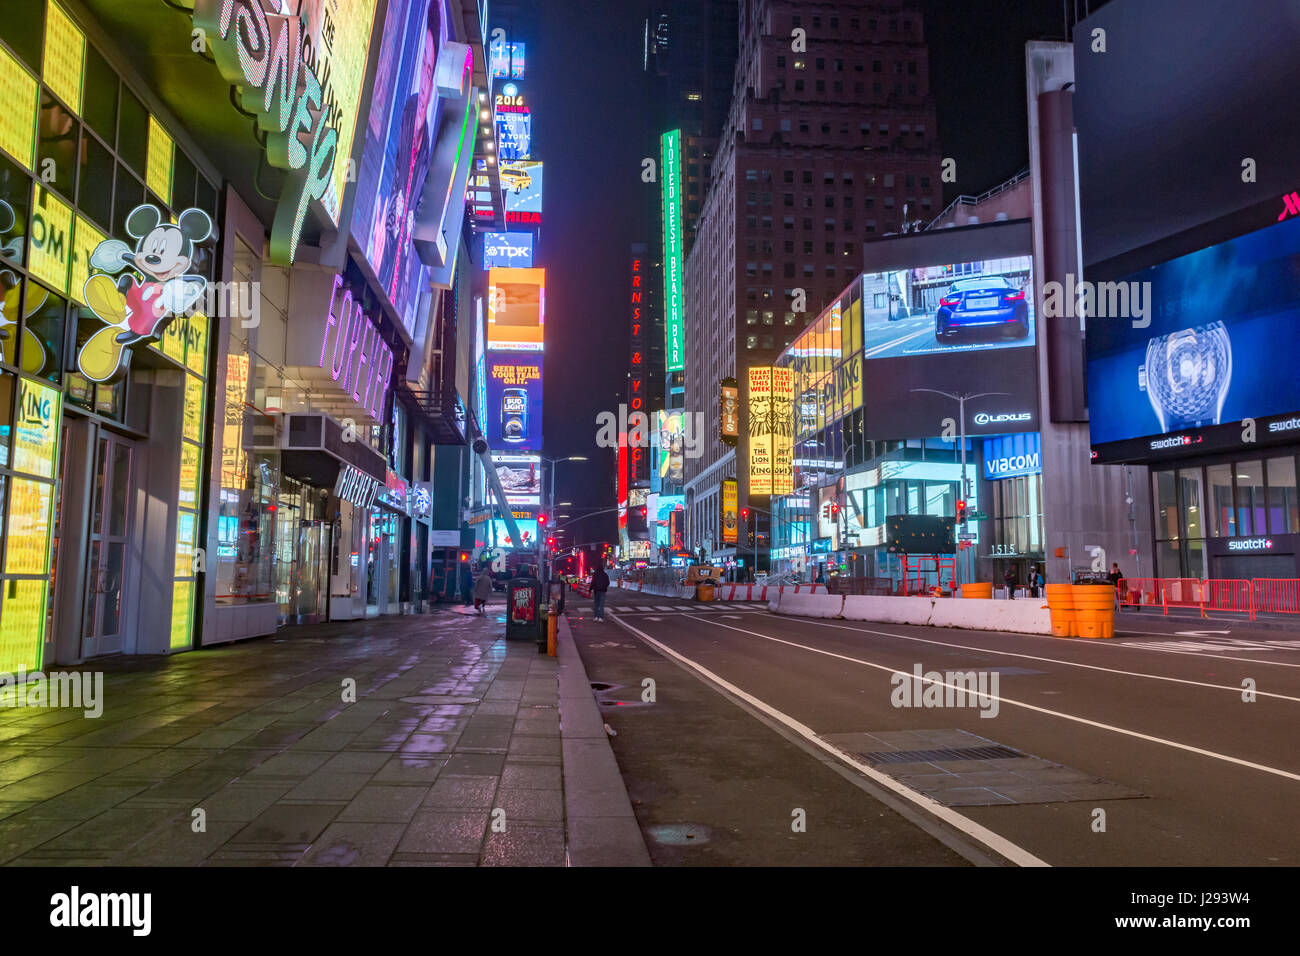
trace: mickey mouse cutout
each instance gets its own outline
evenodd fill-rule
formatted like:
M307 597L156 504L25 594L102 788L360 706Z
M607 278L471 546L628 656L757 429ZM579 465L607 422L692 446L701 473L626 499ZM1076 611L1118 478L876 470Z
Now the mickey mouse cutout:
M84 377L95 382L108 382L122 372L124 350L129 346L158 340L169 321L191 308L203 295L208 281L204 277L186 273L192 264L194 244L204 242L212 233L212 221L207 213L194 207L183 211L175 225L165 222L160 211L152 205L140 205L126 219L126 232L138 241L134 250L120 240L107 240L99 244L90 256L90 267L101 271L87 278L82 295L88 307L108 326L91 335L78 353L78 368ZM111 275L133 268L114 281Z

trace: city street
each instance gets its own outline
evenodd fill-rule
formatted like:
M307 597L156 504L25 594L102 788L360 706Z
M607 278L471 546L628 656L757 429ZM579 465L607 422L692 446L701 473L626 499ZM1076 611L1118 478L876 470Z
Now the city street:
M926 312L889 322L867 323L864 327L864 358L884 358L934 353L944 354L1002 348L1010 346L1031 346L1035 343L1032 323L1029 337L1022 339L1012 339L1000 328L976 328L959 333L955 338L939 341L935 339L935 312Z
M1027 865L1296 865L1300 860L1300 838L1293 824L1300 774L1294 729L1300 700L1300 633L1214 622L1205 627L1148 613L1123 613L1114 640L1088 640L774 616L761 605L706 604L614 591L606 623L580 619L573 627L592 681L615 685L606 693L629 706L605 706L613 744L653 856L676 863L772 861L787 855L805 862L894 864L936 862L990 859ZM890 675L923 671L997 672L997 716L985 718L973 707L892 707ZM1025 755L913 755L906 763L880 756L890 750L970 749L998 745ZM790 833L791 810L807 809L807 834ZM851 769L832 749L875 755ZM696 827L699 843L677 840L671 825ZM656 703L640 704L643 678L655 679ZM1242 702L1242 685L1249 678L1258 689L1255 703ZM923 788L949 805L937 810L912 787ZM884 792L904 816L888 812L876 798ZM1097 809L1105 811L1105 832L1094 832ZM887 790L895 779L911 785Z

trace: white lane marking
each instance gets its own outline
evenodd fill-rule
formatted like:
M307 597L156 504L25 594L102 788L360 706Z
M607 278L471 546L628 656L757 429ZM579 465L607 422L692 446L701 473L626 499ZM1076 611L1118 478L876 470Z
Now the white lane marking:
M648 606L640 605L636 607L639 611L646 612L652 612L658 609L654 606Z
M1004 703L1063 719L1174 748L1294 780L1300 781L1300 774L1246 760L1121 727L1050 709L993 694L987 696ZM895 668L808 646L737 627L718 623L714 626L734 630L764 639L830 657L891 673L904 673ZM883 632L871 632L889 636L904 637ZM1232 688L1240 694L1240 688Z
M1215 684L1161 675L1130 671L1062 659L1038 656L1021 652L999 650L986 647L965 645L870 629L831 624L813 619L802 619L811 624L865 634L872 634L920 643L975 652L1014 657L1034 661L1093 670L1119 675L1171 682L1213 689L1226 690L1238 695L1243 691L1241 686ZM1255 694L1293 702L1300 703L1300 698L1261 690L1257 690Z
M664 606L656 606L655 609L661 611L674 611L679 609L673 606Z
M802 737L815 746L851 766L883 788L908 801L1019 866L1050 866L1050 864L1016 844L948 807L908 787L819 738L811 728L750 694L626 622L619 620L619 624L655 648L695 671Z

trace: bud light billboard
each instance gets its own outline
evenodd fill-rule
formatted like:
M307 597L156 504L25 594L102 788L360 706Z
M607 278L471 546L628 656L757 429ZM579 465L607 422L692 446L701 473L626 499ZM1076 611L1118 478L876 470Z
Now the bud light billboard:
M1242 443L1246 419L1253 419L1259 442L1287 440L1287 429L1271 429L1267 417L1288 415L1300 409L1300 377L1296 374L1293 344L1300 324L1300 219L1291 219L1138 272L1118 284L1138 288L1150 304L1143 318L1090 318L1087 331L1088 383L1092 443L1096 446L1136 439L1141 441L1122 454L1176 450L1201 452ZM1112 458L1099 448L1099 461Z
M482 267L486 269L501 267L531 268L533 263L534 235L530 232L488 232L483 234L483 248Z
M485 437L495 452L510 453L531 451L538 452L542 448L543 353L489 352L487 358L487 400Z

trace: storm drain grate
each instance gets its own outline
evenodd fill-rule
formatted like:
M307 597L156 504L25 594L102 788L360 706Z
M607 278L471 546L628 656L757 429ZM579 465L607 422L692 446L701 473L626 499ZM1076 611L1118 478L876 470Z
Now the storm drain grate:
M860 753L856 755L871 765L892 764L925 763L942 761L985 760L1017 758L1025 757L1023 753L1002 745L968 748L950 748Z

